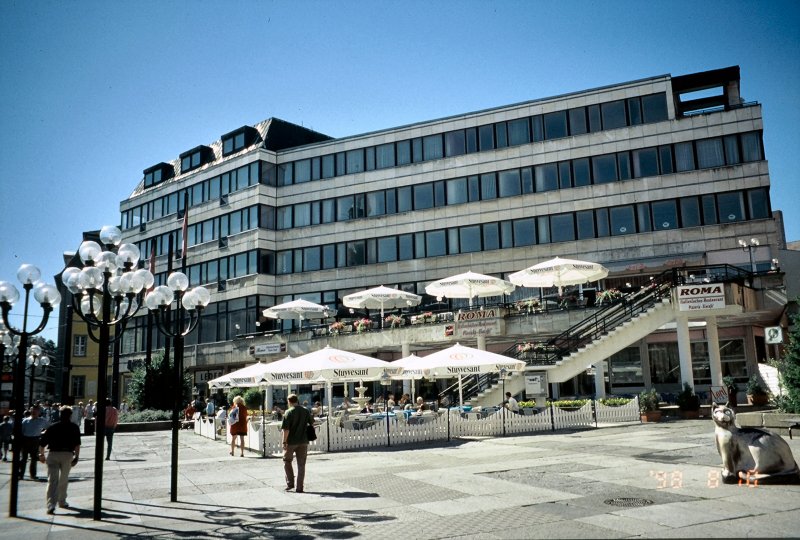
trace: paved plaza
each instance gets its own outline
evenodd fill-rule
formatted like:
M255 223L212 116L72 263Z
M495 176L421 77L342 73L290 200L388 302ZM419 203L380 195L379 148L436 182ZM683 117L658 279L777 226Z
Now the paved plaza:
M310 455L304 493L285 492L281 459L248 453L243 457L230 457L228 445L184 431L180 433L180 469L178 502L170 503L170 432L124 433L115 434L112 461L105 462L102 521L92 520L94 438L85 437L81 461L73 471L69 491L70 509L57 509L55 516L46 515L45 498L46 481L20 481L19 518L8 518L10 464L4 462L0 479L0 538L26 539L159 538L370 538L393 539L479 538L798 537L800 533L800 486L728 486L719 482L720 461L714 446L712 421L700 419L508 437L459 440L444 444ZM796 459L800 458L800 440L789 441Z

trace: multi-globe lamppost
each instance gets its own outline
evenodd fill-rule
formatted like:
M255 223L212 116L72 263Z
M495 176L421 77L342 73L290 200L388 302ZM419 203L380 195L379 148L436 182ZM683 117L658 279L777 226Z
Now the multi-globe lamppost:
M153 276L147 269L136 269L140 256L139 250L134 244L121 244L121 231L115 226L104 226L98 236L103 246L93 241L83 241L78 252L84 267L80 269L73 267L67 268L62 274L62 281L73 297L74 310L87 325L89 337L98 344L98 378L97 383L94 479L94 497L93 520L102 519L102 487L106 398L108 393L107 375L110 345L123 337L124 327L140 308L136 299L143 289L153 285ZM112 328L115 334L111 338Z
M15 414L13 428L12 467L9 512L9 517L17 517L17 501L20 476L17 473L21 467L22 424L24 405L24 387L27 351L29 338L41 332L46 326L50 313L62 300L56 286L40 282L41 272L37 267L24 263L17 272L17 278L22 283L24 291L24 303L21 329L11 325L8 319L11 308L20 299L20 293L13 284L4 281L0 282L0 309L2 313L2 321L8 333L3 339L6 347L14 347L14 339L8 339L8 335L18 337L19 341L16 345L18 353L13 376L13 399ZM41 305L43 313L41 322L32 330L28 330L28 319L31 291L36 301Z
M41 373L42 377L46 373L46 369L50 362L50 358L44 353L39 345L34 344L30 346L28 358L27 359L27 367L31 369L29 388L29 400L32 404L34 401L34 384L36 376L36 368L41 367Z
M189 278L183 272L172 272L167 279L167 284L157 287L145 297L145 304L153 315L159 329L165 336L174 340L174 399L172 415L171 476L170 498L172 502L177 502L178 456L178 443L180 424L179 415L182 409L183 397L183 368L184 338L196 328L202 311L210 302L210 292L202 286L189 289ZM177 309L172 311L171 306L174 300L177 300Z

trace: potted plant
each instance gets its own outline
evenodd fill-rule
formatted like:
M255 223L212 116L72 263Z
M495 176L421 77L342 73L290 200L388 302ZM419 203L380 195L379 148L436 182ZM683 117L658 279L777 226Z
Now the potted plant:
M598 306L608 303L608 304L613 303L621 298L622 298L622 292L615 288L610 289L598 292L596 296Z
M738 404L737 391L738 393L738 387L733 376L724 376L722 379L723 386L725 387L728 395L728 405L731 407L736 407Z
M521 300L515 303L515 306L518 311L527 313L528 314L533 313L539 311L540 307L540 303L539 299L535 298L528 298L530 299Z
M699 418L700 403L700 399L694 392L693 388L686 382L684 382L683 389L677 396L677 404L679 408L679 413L681 417L686 419Z
M341 321L337 321L330 324L328 330L329 328L329 333L332 335L337 335L341 333L344 329L344 325Z
M371 319L363 318L358 320L354 324L357 333L365 332L371 329L372 325Z
M396 328L402 326L404 321L400 315L391 314L391 315L386 316L384 322L389 324L391 328Z
M660 397L656 390L653 388L649 390L643 390L639 395L640 418L642 422L658 422L661 418L662 413L659 407Z
M769 398L768 393L760 381L757 375L753 374L747 382L746 392L749 405L767 405Z

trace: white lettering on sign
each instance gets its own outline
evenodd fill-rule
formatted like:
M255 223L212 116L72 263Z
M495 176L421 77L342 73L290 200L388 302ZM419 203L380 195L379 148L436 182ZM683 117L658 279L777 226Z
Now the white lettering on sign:
M679 311L690 311L714 309L720 309L725 307L725 301L724 288L722 284L708 284L704 285L678 286L677 292Z

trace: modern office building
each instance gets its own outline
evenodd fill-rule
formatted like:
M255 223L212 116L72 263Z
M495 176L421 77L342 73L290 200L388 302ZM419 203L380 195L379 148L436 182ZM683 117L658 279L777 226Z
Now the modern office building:
M274 359L330 345L390 359L407 352L439 349L458 339L474 346L468 336L420 325L365 335L328 337L310 331L274 333L276 323L260 315L265 308L298 297L327 305L344 320L349 316L341 301L344 295L380 284L422 294L429 282L469 270L501 277L555 256L599 262L611 270L607 278L580 291L582 309L548 312L517 322L503 307L490 314L501 321L488 330L481 345L495 351L554 336L592 313L594 290L616 288L634 290L665 270L729 264L762 276L743 287L755 297L741 313L718 318L718 336L723 372L745 380L768 355L763 328L780 324L786 301L775 259L784 242L781 219L771 211L769 171L762 140L761 104L741 98L739 66L680 76L664 75L335 139L275 118L227 132L218 139L147 167L130 196L120 204L124 241L138 244L144 260L154 253L157 283L165 282L168 266L179 270L184 263L192 285L204 285L212 291L212 303L187 341L186 364L197 384L261 358ZM614 354L591 362L604 362L607 392L630 393L652 385L666 392L680 389L678 342L674 325L664 325ZM703 322L688 327L696 386L710 385L707 333ZM123 363L144 357L146 316L129 323L122 346ZM455 311L468 309L467 301L423 297L422 310ZM562 383L561 394L591 392L592 380L583 374ZM557 291L517 289L510 298L489 299L490 303L557 295ZM188 212L184 254L184 213Z

